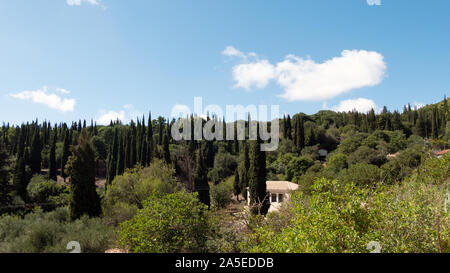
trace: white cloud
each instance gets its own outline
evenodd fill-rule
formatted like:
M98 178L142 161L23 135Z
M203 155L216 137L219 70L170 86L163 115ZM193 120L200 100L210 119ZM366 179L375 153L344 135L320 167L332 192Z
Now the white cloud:
M222 54L227 56L236 57L246 58L246 55L242 52L238 50L232 46L227 46L222 52Z
M49 108L56 109L63 112L73 112L75 105L75 99L71 98L63 98L56 94L52 94L47 92L48 88L45 86L41 89L30 91L24 91L17 93L10 94L11 97L23 100L30 100L34 102L34 103L43 104L47 105ZM61 92L60 90L68 91L64 89L55 89L59 92Z
M317 63L313 60L300 58L293 55L288 55L285 60L273 65L267 60L259 60L248 62L245 59L243 63L233 67L233 77L236 82L235 87L241 87L249 90L253 85L260 89L266 87L271 80L275 79L284 90L282 97L290 101L308 101L329 99L358 88L378 85L382 80L386 70L386 66L383 55L374 51L356 50L344 50L339 57L333 58L322 63Z
M97 119L96 117L96 122L101 125L109 125L111 121L115 121L118 119L123 123L128 123L132 120L136 120L137 118L141 119L143 117L143 113L135 109L133 105L131 104L126 104L123 106L124 110L122 109L118 111L112 110L100 110Z
M96 122L101 125L106 125L110 124L111 121L115 121L118 119L123 122L125 122L125 111L122 110L118 112L112 111L100 111L101 113L100 118L99 116L96 120Z
M367 4L371 6L376 5L378 6L381 5L381 0L367 0Z
M312 60L307 60L291 55L286 57L285 61L281 62L277 64L277 78L278 84L284 88L285 93L280 95L290 101L305 100L315 100L330 99L353 89L377 85L382 81L386 68L382 55L376 52L371 52L363 50L344 50L340 57L336 57L323 63L317 63Z
M55 88L57 89L54 89L62 94L70 94L70 91L62 88Z
M270 80L274 79L276 75L275 71L275 67L266 60L257 61L249 63L239 64L233 68L233 77L236 82L235 87L241 87L246 89L250 89L252 85L254 85L259 88L263 88L267 86Z
M373 100L364 98L358 98L356 99L351 99L342 101L337 105L332 107L331 109L337 112L347 112L355 110L362 113L366 113L373 109L377 112L379 112L379 108Z

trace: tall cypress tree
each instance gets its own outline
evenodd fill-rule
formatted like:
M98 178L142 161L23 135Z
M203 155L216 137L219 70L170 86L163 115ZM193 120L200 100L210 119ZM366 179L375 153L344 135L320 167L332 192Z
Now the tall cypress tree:
M266 182L266 155L264 151L261 151L261 144L262 142L258 135L258 139L254 141L251 141L250 158L250 166L248 174L249 178L249 185L251 213L256 214L266 215L270 206L270 201L269 203Z
M247 201L247 197L248 177L248 171L250 166L250 162L248 148L248 147L246 140L242 141L241 154L241 162L239 168L239 179L241 192L245 200L246 199Z
M113 142L109 150L108 160L107 165L108 163L106 186L109 186L110 184L114 179L117 173L117 165L118 149L119 143L118 145L119 140L118 135L118 128L116 127L114 131L114 135Z
M292 135L291 120L290 115L288 115L286 121L286 135L285 137L289 138L287 139L292 139Z
M148 165L147 162L148 159L147 154L148 148L147 139L143 139L142 149L141 156L141 164L142 166L146 166Z
M69 152L71 140L70 139L70 134L68 130L66 130L64 137L63 147L63 151L61 161L61 175L63 178L65 183L65 181L67 177L67 175L65 172L65 167L67 163L68 159L70 155L70 150Z
M170 152L169 145L169 135L168 137L169 132L168 131L165 135L164 133L163 142L163 152L164 160L167 164L171 164Z
M197 153L196 166L194 173L194 191L198 193L198 197L200 201L201 202L209 207L210 207L210 191L207 176L207 168L205 164L203 154L200 148Z
M100 199L96 191L95 178L95 157L94 150L92 149L86 129L83 129L78 140L78 145L74 147L72 155L70 156L67 168L71 178L70 185L69 210L71 220L79 219L83 215L87 215L90 217L96 217L100 215L101 211Z
M234 183L233 185L234 195L235 195L237 200L239 201L239 195L241 192L241 187L239 179L239 173L238 168L236 168L235 175Z
M124 142L124 137L121 135L119 138L118 150L117 157L117 162L116 175L120 175L124 173L125 167L125 161Z
M9 211L7 208L12 202L12 197L11 193L13 189L9 182L10 178L9 161L9 157L8 153L5 148L4 144L0 141L0 215Z
M432 108L431 114L431 136L433 139L437 139L438 137L438 133L437 116L437 110L436 106Z
M150 164L153 156L153 151L154 147L153 142L153 131L152 124L151 113L149 113L148 123L147 136L147 159L146 161L147 165Z
M24 200L26 200L26 189L28 185L29 181L29 176L26 171L25 157L29 153L25 149L24 155L19 157L16 162L13 180L13 184L16 191L19 196Z
M125 168L132 168L131 161L131 141L130 132L128 129L126 134L125 141L125 147L124 151L125 155Z
M38 127L36 125L32 139L31 143L30 152L30 167L32 174L39 174L41 170L41 154L42 148L39 131Z
M130 125L131 129L131 145L130 154L131 166L134 167L137 163L137 153L136 151L137 147L136 134L137 134L135 125L133 121L132 120Z
M55 129L52 136L49 158L49 163L48 178L51 180L57 181L57 175L56 156L56 144L57 134L57 130Z

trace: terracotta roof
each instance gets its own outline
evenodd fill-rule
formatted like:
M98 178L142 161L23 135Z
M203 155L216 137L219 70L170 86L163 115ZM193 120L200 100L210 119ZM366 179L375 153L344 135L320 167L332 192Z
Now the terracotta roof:
M298 189L298 184L293 183L288 181L266 181L267 191L278 192L288 192L293 191Z

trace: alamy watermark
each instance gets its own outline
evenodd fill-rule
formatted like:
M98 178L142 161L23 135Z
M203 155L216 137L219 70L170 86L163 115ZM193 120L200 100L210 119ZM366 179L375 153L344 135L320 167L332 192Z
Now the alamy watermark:
M249 105L245 106L241 105L226 105L225 113L220 106L212 104L203 108L203 101L202 97L194 97L194 111L192 112L187 106L179 107L173 107L171 114L172 118L178 118L171 128L171 136L175 141L186 140L234 140L237 133L236 140L246 140L246 121L249 115L251 120L248 126L249 131L248 136L248 140L257 140L258 135L257 132L259 127L259 137L263 142L261 145L261 151L274 151L278 149L279 141L279 105L270 105L270 120L268 116L269 105ZM223 125L223 121L218 118L224 118L229 121L236 120L236 122L230 122L226 123L226 129ZM208 115L211 115L211 119L205 122L203 118ZM196 117L191 122L190 114L196 113ZM224 130L227 131L224 137ZM270 133L269 128L268 123L270 123Z

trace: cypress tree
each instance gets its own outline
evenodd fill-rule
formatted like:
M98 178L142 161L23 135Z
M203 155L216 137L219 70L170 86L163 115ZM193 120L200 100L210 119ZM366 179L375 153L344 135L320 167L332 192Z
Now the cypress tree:
M8 153L5 148L4 144L0 142L0 215L9 211L7 208L12 202L12 197L11 193L13 189L9 182L10 178L9 161L9 157Z
M432 113L431 118L431 136L433 139L437 139L438 137L438 133L437 116L437 109L438 108L434 107L431 112Z
M256 214L266 215L270 206L270 201L269 203L266 182L266 155L264 151L261 151L261 146L260 146L262 142L258 136L258 139L254 141L251 141L250 158L250 167L248 172L249 182L251 213Z
M61 175L63 178L65 183L65 181L67 177L67 175L64 170L67 163L68 159L70 155L70 150L69 152L70 146L70 139L69 132L67 129L64 136L63 149L63 151L61 161Z
M95 178L95 157L94 150L92 149L86 129L83 129L79 137L77 146L75 146L69 159L67 166L67 170L71 177L70 186L69 211L71 220L79 219L83 215L87 215L90 217L96 217L100 215L101 211L100 199L96 191Z
M40 137L39 130L40 129L36 128L33 135L30 150L30 167L32 174L39 174L41 170L41 151L42 149Z
M142 166L146 166L148 165L147 162L147 158L148 160L147 154L148 148L147 139L144 139L143 142L142 146L141 159L141 164Z
M237 200L239 201L239 195L241 192L241 187L239 179L239 173L238 168L236 168L235 175L234 183L233 185L234 195L235 195Z
M124 173L125 168L125 164L124 145L124 137L120 136L122 137L119 137L118 151L117 156L117 162L116 175L120 175Z
M163 152L164 160L167 164L171 164L170 152L169 145L169 135L168 137L169 132L168 131L165 135L164 133L163 142Z
M241 152L242 152L241 156L241 160L239 168L239 173L240 191L245 199L247 200L247 196L248 178L248 172L250 165L250 161L249 157L248 146L246 141L242 141L242 145Z
M135 125L133 121L131 121L131 147L130 152L131 166L134 167L137 163L137 154L136 150L137 146L136 135L137 134Z
M132 168L131 161L131 144L130 131L127 131L125 141L125 147L124 151L125 155L125 168Z
M290 115L288 115L286 121L286 135L285 137L289 138L287 139L292 139L292 135L291 120Z
M158 145L162 145L163 137L163 118L161 117L157 118L159 119L159 136L158 136L159 138Z
M113 142L109 150L108 160L107 165L108 163L106 187L107 186L111 185L110 184L114 179L117 173L117 162L119 141L118 136L118 128L116 127L114 131L114 135Z
M27 156L27 150L25 150L24 156L19 157L16 162L14 175L13 180L13 184L16 191L19 196L24 200L26 200L26 189L28 185L29 181L29 177L26 171L25 156Z
M426 137L427 136L425 120L424 119L422 111L415 111L418 112L418 115L415 127L415 133L420 136L422 137Z
M56 156L56 145L57 133L56 129L55 129L52 137L49 157L49 163L48 178L51 180L57 181L57 175Z
M146 162L148 166L151 162L153 155L153 134L152 121L151 117L151 113L149 113L148 123L147 136L147 158Z
M234 152L236 155L239 154L239 146L238 135L237 126L237 122L235 122L233 126L234 130Z
M205 164L203 154L200 148L197 153L196 167L194 173L194 191L198 193L198 197L200 201L201 202L209 207L210 207L210 192L207 176L207 168Z

